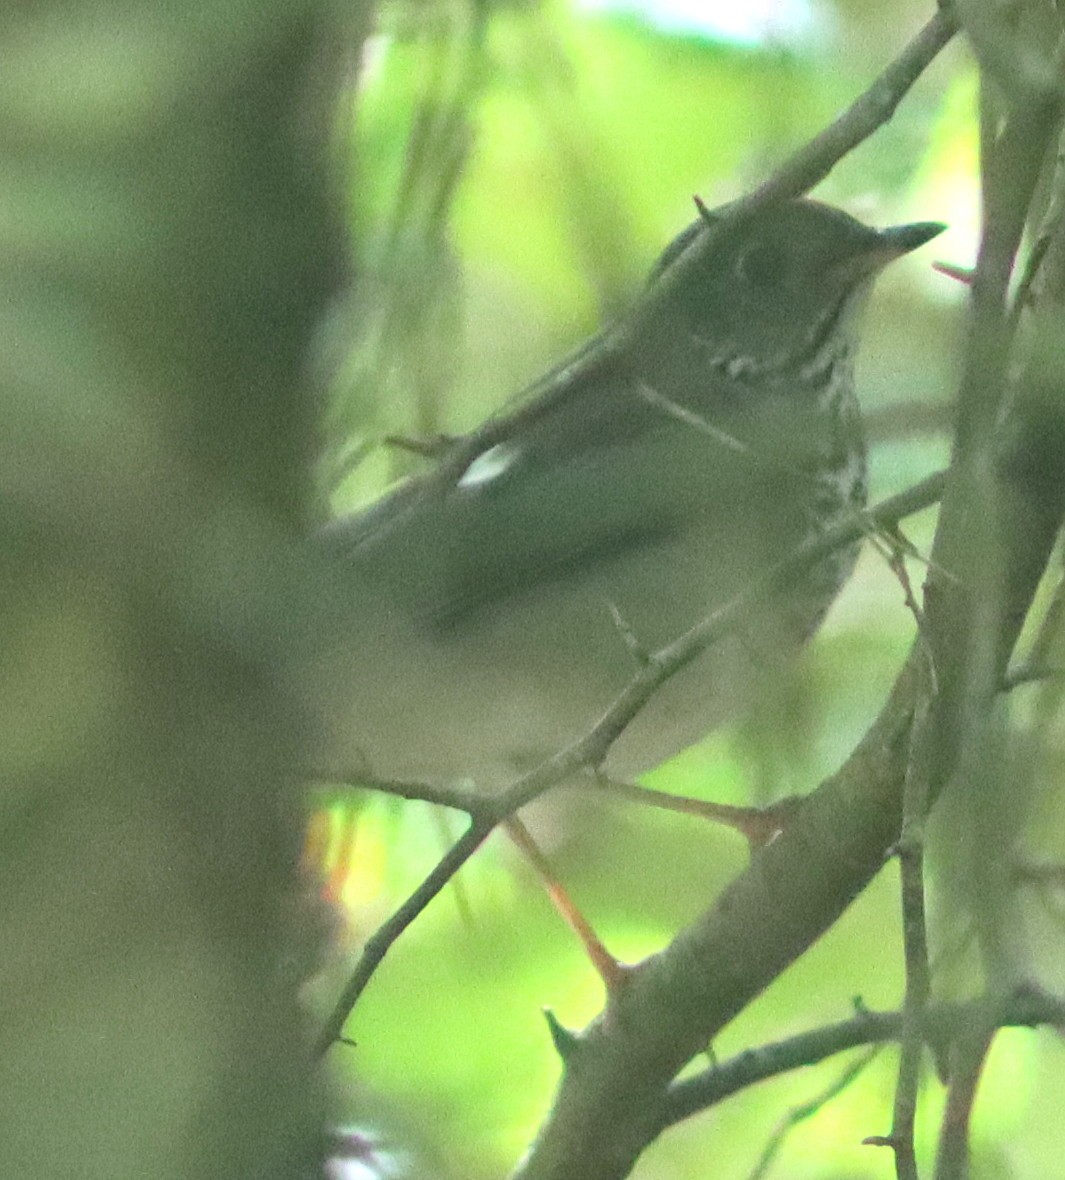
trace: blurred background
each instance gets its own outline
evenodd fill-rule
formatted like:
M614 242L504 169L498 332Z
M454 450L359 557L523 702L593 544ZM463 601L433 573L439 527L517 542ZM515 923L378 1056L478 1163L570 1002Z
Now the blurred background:
M659 251L694 215L694 193L712 207L745 193L856 97L931 15L931 4L858 0L494 0L385 0L334 129L337 158L354 181L346 195L359 297L336 304L319 349L330 392L317 488L320 518L361 505L424 461L381 440L390 435L425 437L471 428L634 299ZM520 1156L545 1113L560 1070L540 1009L550 1007L565 1026L582 1027L602 1007L602 986L532 876L502 839L493 839L393 949L345 1030L359 1045L332 1050L338 1123L355 1122L378 1141L377 1166L387 1174L497 1178ZM857 373L870 436L873 501L944 465L966 287L931 270L933 257L964 267L974 263L979 212L976 72L963 44L953 43L927 71L888 126L844 160L814 194L875 225L942 219L950 228L931 248L892 266L877 284ZM647 778L656 788L728 802L765 802L811 789L838 766L875 715L915 633L898 578L868 545L857 572L806 655L756 712ZM536 826L561 877L614 954L633 961L660 949L747 861L742 838L691 818L646 812L566 789L537 804ZM763 1085L665 1135L636 1168L642 1180L758 1176L854 1180L892 1175L891 1154L860 1146L863 1136L888 1133L896 1055L887 1050L785 1140L776 1161L759 1172L759 1158L789 1110L830 1086L848 1063L840 1060ZM311 847L345 916L331 965L308 990L312 1007L326 1013L361 942L416 884L460 829L460 817L372 795L319 793ZM850 1014L857 999L871 1008L896 1008L902 987L896 870L891 865L831 932L707 1049L719 1058ZM1065 1055L1053 1038L1009 1031L998 1038L976 1113L974 1177L1051 1176L1061 1147L1054 1088L1043 1084ZM974 986L959 909L942 902L934 932L941 994L965 995ZM1060 921L1051 915L1034 928L1060 978ZM920 1130L926 1152L936 1128L940 1087L930 1079ZM934 513L905 524L917 550L928 551ZM1048 854L1062 828L1042 817Z

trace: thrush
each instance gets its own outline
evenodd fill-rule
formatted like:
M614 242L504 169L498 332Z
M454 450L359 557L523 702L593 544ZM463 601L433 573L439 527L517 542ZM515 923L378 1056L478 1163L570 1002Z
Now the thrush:
M329 728L331 758L384 777L433 782L464 780L490 792L587 732L633 676L636 653L657 650L741 592L772 564L865 505L867 456L853 380L862 309L875 276L887 263L930 240L944 227L928 222L876 230L825 204L796 199L685 231L659 259L644 297L629 316L530 387L520 404L478 432L476 446L457 439L436 470L405 483L369 508L327 525L320 540L342 567L350 611L349 644L332 654L328 672L344 705ZM625 780L657 765L734 715L814 632L856 561L855 545L837 550L764 603L756 614L668 681L616 740L603 769Z
M531 386L516 406L450 447L434 471L409 481L367 509L327 525L319 539L341 569L350 616L347 642L321 671L342 708L330 719L328 761L377 777L498 789L589 731L634 676L641 655L661 648L750 586L783 557L865 506L866 449L853 381L863 304L879 270L943 230L936 222L873 230L831 206L798 199L688 227L662 254L634 311ZM624 792L730 823L757 844L776 828L760 811L649 794L627 781L701 738L744 705L813 634L856 562L857 545L843 546L765 599L742 622L664 684L611 746L601 770ZM556 880L538 847L516 816L507 822L510 834L540 873L611 992L624 974Z

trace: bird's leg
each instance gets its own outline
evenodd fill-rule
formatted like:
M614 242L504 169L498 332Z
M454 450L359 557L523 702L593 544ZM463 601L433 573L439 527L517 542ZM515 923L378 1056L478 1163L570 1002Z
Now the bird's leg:
M519 818L512 816L503 823L507 834L540 878L556 910L576 934L606 988L608 997L614 994L624 982L628 968L611 955L587 920L558 880L547 858Z
M616 797L663 809L701 816L706 819L732 828L745 836L752 851L768 844L783 830L802 802L802 797L790 796L766 807L740 806L716 803L684 796L674 795L599 775L597 781L600 787Z

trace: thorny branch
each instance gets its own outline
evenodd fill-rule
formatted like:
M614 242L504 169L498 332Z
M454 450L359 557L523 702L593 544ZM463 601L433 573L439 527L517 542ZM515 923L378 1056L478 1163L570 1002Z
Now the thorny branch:
M906 1012L878 1012L862 1009L849 1019L741 1053L667 1088L658 1120L664 1129L713 1107L743 1089L795 1069L815 1065L835 1055L863 1045L874 1045L897 1041L905 1034ZM989 997L963 1003L940 1003L927 1006L920 1014L917 1031L921 1041L942 1050L975 1028L1060 1026L1065 1018L1065 1000L1035 992L1020 991L1010 997Z

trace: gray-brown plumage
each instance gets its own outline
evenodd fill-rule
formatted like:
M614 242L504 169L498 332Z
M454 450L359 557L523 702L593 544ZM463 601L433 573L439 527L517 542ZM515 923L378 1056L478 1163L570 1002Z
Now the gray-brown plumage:
M852 378L861 310L874 276L887 262L931 239L942 227L925 223L876 232L830 206L793 200L720 225L694 265L673 271L673 257L690 247L682 238L663 256L646 297L620 336L596 340L530 390L524 406L496 422L482 450L403 486L363 513L330 524L320 538L342 568L350 610L349 643L332 653L319 673L341 687L342 706L330 722L328 760L380 776L437 782L469 779L489 791L578 738L602 715L635 672L634 644L648 652L670 641L744 589L763 569L866 502L865 448ZM606 769L625 778L658 764L740 709L752 690L813 633L854 564L853 546L824 561L665 685L613 746Z

